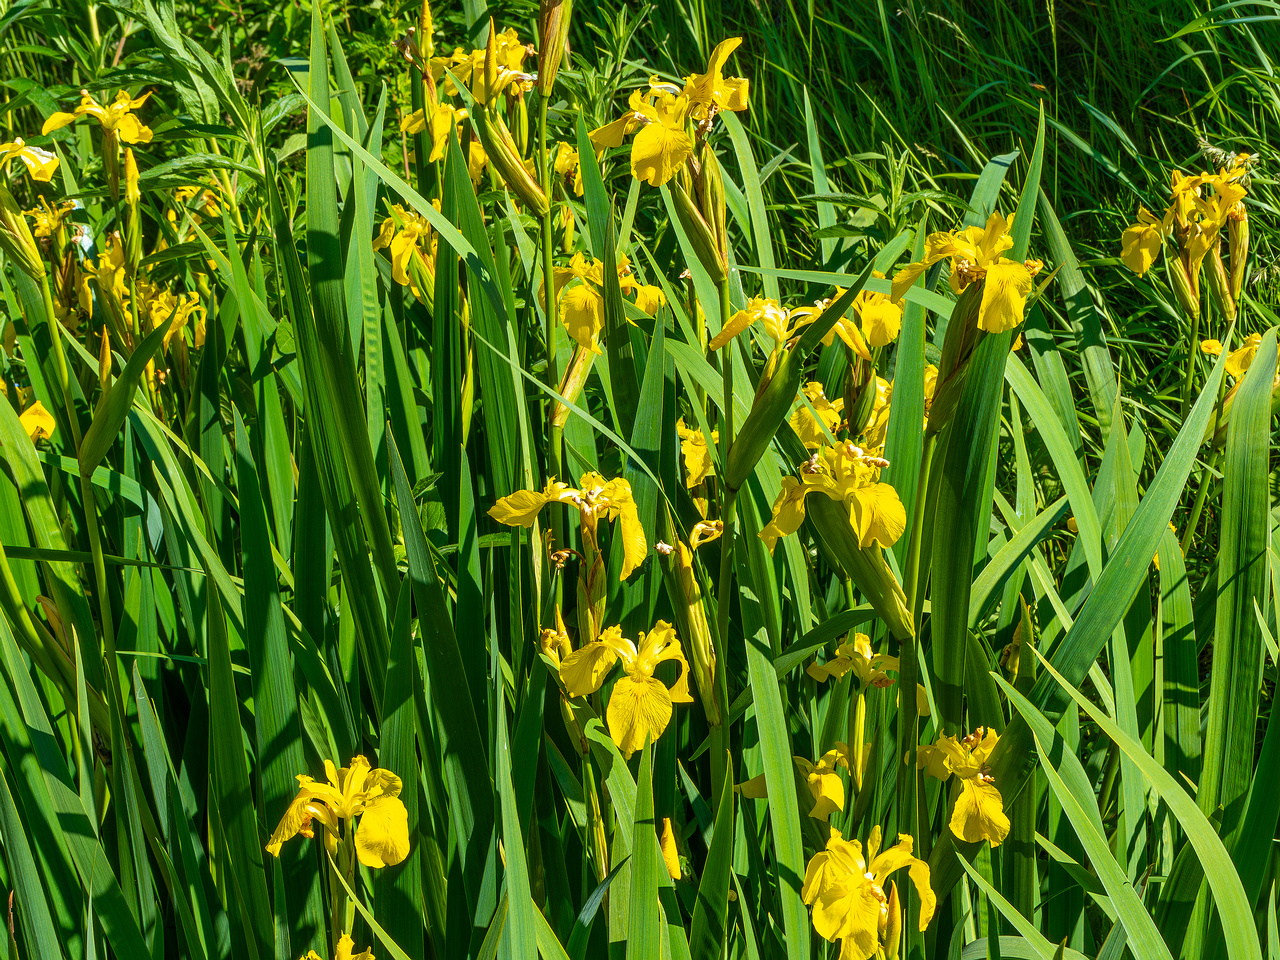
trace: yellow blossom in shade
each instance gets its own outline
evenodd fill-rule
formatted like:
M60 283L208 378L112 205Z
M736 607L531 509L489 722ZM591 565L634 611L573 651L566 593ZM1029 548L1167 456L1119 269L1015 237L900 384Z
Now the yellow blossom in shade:
M842 397L832 401L827 399L821 383L813 381L806 384L802 392L808 401L808 405L801 403L790 417L789 424L807 448L815 448L823 446L832 441L830 435L835 433L840 423L844 402ZM827 428L825 433L821 427Z
M794 761L814 798L814 804L809 813L810 817L826 821L836 810L843 811L845 795L844 785L837 771L838 766L849 768L848 751L844 744L837 743L836 748L826 752L815 765L802 757L793 757Z
M359 954L354 953L354 942L350 935L344 933L340 938L335 951L334 960L375 960L371 948L367 948ZM324 960L314 951L309 951L303 960Z
M555 173L571 185L576 196L583 196L584 188L578 150L567 142L558 142L554 162Z
M998 211L988 218L985 227L967 227L955 233L934 233L927 238L924 258L899 270L893 278L890 299L900 300L923 272L931 265L945 259L951 259L951 282L953 291L959 293L971 283L980 281L984 284L977 319L978 328L991 333L1001 333L1022 323L1027 298L1033 286L1033 274L1026 264L1010 260L1002 255L1012 247L1012 216L1006 220Z
M816 493L845 504L850 512L850 523L862 549L874 543L884 547L892 546L904 532L906 523L905 510L894 487L878 480L880 468L888 463L868 454L852 443L839 443L821 449L801 467L801 478L783 477L781 491L774 503L772 517L759 535L772 552L778 538L796 532L805 518L804 498L810 494Z
M858 678L860 686L864 688L868 686L887 687L893 682L886 670L897 672L899 668L898 658L882 654L874 654L871 649L869 637L861 633L856 633L852 642L847 641L838 646L833 657L824 664L812 663L806 668L806 673L821 683L831 678L841 679L852 670Z
M690 115L697 120L710 119L717 110L742 111L748 109L749 81L743 78L723 76L723 69L729 57L742 43L742 38L727 38L719 43L710 54L705 73L691 75L686 80L683 92L690 105Z
M31 179L40 182L50 182L59 162L55 154L44 149L27 145L22 138L16 138L12 142L0 144L0 173L7 171L13 160L20 160L26 168Z
M562 665L563 661L574 652L568 635L559 605L555 608L556 628L545 628L540 632L539 647L542 654L553 661L558 670Z
M624 637L618 637L616 650L626 673L614 683L607 710L607 717L611 738L627 759L647 742L656 741L667 727L675 703L693 703L688 688L688 665L672 624L659 620L651 632L641 634L636 645ZM653 676L656 666L664 661L674 661L680 665L680 673L671 689Z
M657 286L636 284L635 289L635 304L638 309L651 316L656 315L657 310L666 304L666 298L662 289Z
M681 417L676 425L684 461L686 488L692 488L703 482L713 471L714 467L705 437L700 430L688 428ZM712 431L712 443L717 443L719 439L718 431Z
M81 103L71 112L55 112L44 123L41 133L46 134L66 126L87 115L97 120L105 131L125 143L133 144L151 142L152 130L140 122L133 112L143 105L150 96L150 92L136 99L123 90L118 92L114 101L105 106L98 103L86 90L81 90Z
M488 512L494 520L512 526L532 527L540 510L549 503L561 503L579 510L582 533L596 541L598 519L619 520L624 559L621 578L626 579L646 558L648 547L629 483L623 478L607 480L595 472L588 472L581 477L579 490L552 478L542 492L520 490L499 500Z
M1159 254L1164 239L1170 231L1172 219L1172 207L1163 220L1157 218L1144 207L1140 207L1136 222L1125 229L1120 240L1122 245L1121 258L1123 264L1139 276L1143 276L1150 268Z
M682 876L682 871L679 853L670 817L664 817L660 840L660 848L666 869L672 880L680 880Z
M882 950L894 926L900 926L900 916L890 918L890 907L897 899L892 890L887 895L885 888L889 875L905 867L918 892L920 900L920 931L926 929L936 909L936 897L931 887L928 864L913 856L913 838L901 833L895 845L880 852L881 828L877 826L872 829L864 852L861 842L844 840L838 831L832 831L825 850L816 853L809 862L801 892L803 901L812 907L812 922L817 933L829 941L842 940L840 960L869 960Z
M355 756L348 767L337 769L327 758L324 763L328 783L323 783L305 775L298 775L299 792L287 809L265 847L268 852L278 857L282 843L299 834L309 838L314 835L312 821L319 819L324 828L336 834L340 826L339 821L359 819L355 834L355 847L360 863L370 867L379 867L402 862L409 853L407 810L399 797L402 785L399 777L387 770L372 767L364 756Z
M158 328L173 318L173 322L165 334L162 346L167 349L174 339L179 336L192 317L207 317L207 309L200 304L198 295L194 293L176 295L166 288L156 288L144 281L138 284L138 291L142 304L142 308L153 329Z
M917 765L935 778L946 781L953 773L960 779L960 791L956 798L949 826L955 835L966 842L990 841L993 848L1003 842L1010 829L1010 823L1004 812L1002 797L990 774L988 761L1000 737L990 728L979 727L971 734L958 741L954 736L942 736L931 746L918 747Z
M56 428L56 421L41 402L37 400L20 415L20 423L32 441L36 442L42 437L51 437Z
M24 215L32 218L33 222L32 226L33 234L36 238L44 238L53 236L69 218L75 209L75 202L70 200L63 201L54 206L50 206L42 196L40 199L41 207L30 210L24 211Z
M467 160L469 177L474 187L478 187L484 169L488 161L487 155L481 143L477 140L472 140L468 146Z
M1247 371L1255 357L1261 341L1261 336L1255 333L1247 336L1241 347L1228 355L1225 366L1227 373L1236 379L1240 379Z

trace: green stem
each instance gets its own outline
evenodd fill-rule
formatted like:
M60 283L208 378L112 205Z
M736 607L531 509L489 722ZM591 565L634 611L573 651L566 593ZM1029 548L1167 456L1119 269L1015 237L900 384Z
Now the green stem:
M109 658L109 669L114 670L115 664L114 629L107 586L96 499L92 487L91 479L81 473L79 479L86 529L89 537L95 586L98 594L100 614L105 650ZM47 272L40 281L50 340L53 349L56 375L78 458L83 440L71 389L69 373L61 337L61 326L55 314L50 283Z
M1182 407L1184 420L1189 414L1191 403L1191 395L1197 350L1200 317L1198 311L1192 318L1191 336L1188 345L1187 363L1182 392Z
M723 498L721 508L723 527L721 542L721 558L717 594L717 634L722 645L721 658L727 652L728 638L727 634L733 575L732 558L735 527L737 491L722 483ZM721 354L723 393L723 406L720 436L721 464L727 466L728 454L733 438L733 377L731 341ZM722 330L728 322L730 311L728 279L719 284L721 324ZM721 659L720 663L725 664L728 660Z
M1212 448L1211 461L1202 472L1199 486L1188 523L1184 531L1180 545L1184 556L1189 549L1209 492L1213 482L1213 476L1217 471L1225 452L1225 439L1222 447L1213 446L1217 431L1222 426L1226 381L1224 376L1220 381L1215 415L1210 442ZM1230 349L1229 341L1224 350Z

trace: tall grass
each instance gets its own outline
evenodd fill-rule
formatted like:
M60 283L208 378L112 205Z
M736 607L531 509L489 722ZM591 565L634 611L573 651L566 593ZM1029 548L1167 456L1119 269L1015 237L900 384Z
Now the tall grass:
M842 11L791 3L214 6L148 0L110 5L15 3L0 13L8 194L1 195L4 391L0 412L0 857L10 957L387 958L1086 957L1280 959L1276 892L1280 727L1272 723L1277 664L1271 451L1276 372L1273 7L1265 3L864 3ZM1163 211L1173 169L1224 174L1201 200L1243 183L1248 262L1233 294L1243 221L1221 217L1195 298L1176 281L1191 227L1170 225L1139 276L1120 235L1142 206ZM670 102L729 36L742 41L712 94ZM654 77L645 126L610 146L599 134ZM939 235L970 229L1001 245L981 262L939 253ZM1000 269L1022 293L996 304ZM634 145L670 121L660 150Z

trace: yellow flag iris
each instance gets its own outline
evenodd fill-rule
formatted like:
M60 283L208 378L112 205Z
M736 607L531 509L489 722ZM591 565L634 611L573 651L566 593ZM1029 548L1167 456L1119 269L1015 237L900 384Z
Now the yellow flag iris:
M821 383L814 381L806 384L802 391L809 404L801 403L790 417L789 424L807 448L814 449L828 444L839 427L844 404L843 397L832 401L827 398Z
M727 38L719 43L711 53L705 73L688 76L682 92L690 104L690 117L700 121L710 119L717 110L742 111L748 109L749 89L749 80L738 77L724 77L723 69L729 57L742 43L742 38Z
M1012 216L1007 220L998 212L993 212L984 227L969 226L955 233L934 233L927 238L923 260L907 265L895 274L892 284L891 300L899 301L928 267L945 259L951 260L951 287L957 294L971 283L983 282L982 295L977 322L978 328L991 333L1001 333L1022 323L1027 298L1033 286L1033 274L1026 264L1007 259L1003 254L1012 248Z
M1002 797L991 776L988 761L998 742L999 735L989 728L979 727L971 734L958 741L954 736L942 736L931 746L918 747L918 765L936 778L945 781L954 773L960 782L960 792L957 796L950 821L950 828L956 836L968 842L990 841L993 848L1003 842L1010 829L1010 823L1004 812Z
M393 279L403 286L408 286L418 299L434 296L432 291L425 289L434 283L434 269L437 240L429 221L422 215L399 204L391 204L389 216L382 222L380 231L373 243L373 250L389 249Z
M287 809L265 847L268 852L278 857L283 843L299 834L309 838L314 836L313 821L319 820L329 841L336 840L341 830L340 820L359 820L354 839L357 856L362 864L374 868L402 862L410 852L407 811L399 796L402 786L400 778L388 770L372 768L364 756L355 756L348 767L337 769L327 758L324 763L328 783L322 783L306 775L298 775L299 792Z
M123 90L119 91L114 101L105 106L101 105L85 90L81 90L81 103L71 112L54 112L44 123L41 133L46 134L66 126L85 116L97 119L104 131L122 142L131 144L151 142L152 130L143 124L133 113L150 98L150 92L136 99Z
M582 534L597 543L597 525L600 518L619 520L623 546L624 561L621 578L626 579L646 557L648 546L629 483L623 478L607 480L595 472L582 475L579 489L553 479L549 481L543 491L520 490L499 500L487 513L497 521L512 526L532 527L539 512L549 503L561 503L579 510Z
M454 108L450 103L439 103L431 110L428 122L426 106L406 116L400 122L400 131L407 135L414 135L427 130L431 138L432 149L428 157L428 162L435 162L443 158L447 147L450 130L458 130L461 143L465 144L459 125L468 118L467 109Z
M56 421L41 402L37 400L20 415L20 422L33 443L39 440L42 436L51 437L56 428Z
M359 954L354 954L354 942L350 935L344 933L340 938L335 951L334 960L375 960L371 948L367 948ZM302 960L323 960L320 956L314 951L309 951Z
M560 677L569 695L575 697L586 696L599 690L614 665L621 661L625 674L614 683L607 710L608 727L613 741L627 759L646 744L658 740L669 723L675 703L692 703L688 685L688 665L673 626L660 619L650 632L641 634L635 643L622 635L620 626L606 628L598 639L573 652L561 663ZM666 661L679 663L681 670L671 688L653 676L658 664Z
M920 931L926 929L936 909L936 897L931 887L928 864L913 855L913 838L901 833L895 845L881 852L881 828L877 826L872 829L865 850L858 840L846 841L833 829L825 849L815 854L809 862L801 892L803 901L812 907L812 922L817 933L829 941L842 940L840 960L868 960L882 951L901 921L892 884L887 894L885 888L890 874L905 867L920 896Z
M0 172L6 172L10 164L15 160L22 162L32 179L39 182L50 182L59 162L55 154L44 149L27 145L22 138L17 138L12 142L0 144Z
M888 462L868 455L851 443L838 443L823 448L801 467L801 478L783 477L781 491L774 503L772 517L759 535L772 552L779 537L789 535L799 529L805 518L804 499L811 494L820 494L846 505L850 511L849 518L860 546L864 548L874 543L884 547L892 546L904 532L906 523L905 510L895 489L889 484L878 481L880 470Z
M681 417L676 424L684 462L686 488L694 488L704 481L714 470L707 442L701 431L688 428ZM718 442L719 436L718 431L712 431L712 443Z
M799 756L793 759L814 799L814 804L808 813L811 818L826 820L837 810L843 811L845 798L844 784L837 771L839 767L849 768L848 749L843 743L837 743L835 748L824 753L816 765Z
M858 678L860 687L875 686L883 688L889 686L893 681L886 671L899 671L899 658L872 652L869 638L866 634L856 633L852 642L847 641L838 646L834 656L824 664L812 663L806 668L806 673L821 683L832 678L841 679L852 670Z
M1172 218L1172 207L1163 220L1157 218L1144 207L1140 207L1136 222L1125 229L1121 237L1122 246L1121 259L1123 264L1139 276L1143 276L1151 267L1159 253L1165 238L1169 234Z

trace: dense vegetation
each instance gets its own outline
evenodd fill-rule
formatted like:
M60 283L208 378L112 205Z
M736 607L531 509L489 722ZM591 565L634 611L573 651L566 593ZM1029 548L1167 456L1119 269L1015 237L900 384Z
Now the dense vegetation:
M856 3L555 2L330 5L19 0L0 11L0 346L0 868L11 957L377 958L1081 958L1280 960L1276 888L1280 724L1274 724L1280 560L1272 543L1271 413L1277 392L1275 132L1280 120L1277 7L1269 2Z

